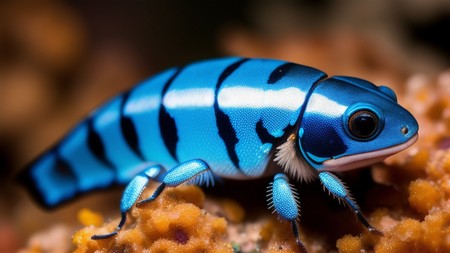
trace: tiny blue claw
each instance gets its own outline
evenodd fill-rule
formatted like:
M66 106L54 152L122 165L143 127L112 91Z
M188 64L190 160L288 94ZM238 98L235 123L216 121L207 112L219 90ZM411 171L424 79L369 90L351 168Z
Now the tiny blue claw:
M127 186L124 191L122 197L120 205L120 209L122 213L127 212L134 204L142 193L145 188L151 179L157 178L163 170L160 165L157 165L149 167L135 177L133 179Z
M120 204L121 218L120 222L116 229L112 232L108 234L100 235L95 235L90 238L96 240L100 240L109 238L115 236L118 232L122 228L126 221L126 215L130 208L134 205L141 194L151 179L156 179L161 173L164 169L159 165L154 165L147 168L143 171L134 177L126 187L123 193Z
M319 177L324 187L332 194L345 202L353 211L356 215L359 220L369 231L382 236L382 232L376 229L372 226L370 224L364 216L356 203L351 196L347 188L338 177L329 172L320 172Z

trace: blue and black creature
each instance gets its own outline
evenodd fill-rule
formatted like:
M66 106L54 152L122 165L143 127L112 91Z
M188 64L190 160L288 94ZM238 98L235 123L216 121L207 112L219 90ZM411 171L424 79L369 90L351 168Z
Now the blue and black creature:
M300 240L298 226L299 204L297 191L288 181L308 182L317 178L329 192L347 204L369 231L377 231L366 220L344 184L332 173L358 168L378 162L412 145L418 138L418 124L412 115L398 104L395 93L389 87L379 86L358 78L341 76L327 77L325 73L313 68L279 60L236 58L222 58L194 63L184 67L169 69L144 81L125 93L119 95L94 111L57 144L33 162L20 176L22 182L43 206L53 208L81 194L119 184L129 184L124 191L120 206L122 218L116 230L107 235L94 235L92 239L106 239L117 234L125 223L127 213L138 200L141 193L148 183L153 181L159 184L152 196L137 203L138 205L155 199L167 187L174 187L184 183L213 184L214 177L245 180L274 176L269 188L269 205L281 218L290 221L299 249L307 251Z

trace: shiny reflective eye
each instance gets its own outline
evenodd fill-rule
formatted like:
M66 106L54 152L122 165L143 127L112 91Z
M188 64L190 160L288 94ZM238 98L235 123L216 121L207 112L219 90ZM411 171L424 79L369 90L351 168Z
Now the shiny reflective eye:
M349 132L356 138L361 139L368 139L374 136L377 132L378 127L379 123L379 120L375 113L366 110L356 111L353 115L351 115L348 121Z

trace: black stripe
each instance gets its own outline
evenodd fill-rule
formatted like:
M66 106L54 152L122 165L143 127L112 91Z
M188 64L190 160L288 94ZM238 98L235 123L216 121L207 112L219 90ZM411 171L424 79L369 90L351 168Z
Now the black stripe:
M229 76L245 62L250 59L242 59L228 66L221 74L218 79L215 89L215 96L214 107L216 122L218 129L219 135L223 141L226 147L227 152L230 159L238 170L240 170L239 159L236 152L235 147L238 142L238 139L236 135L236 132L231 123L229 116L222 111L219 107L218 102L218 92L224 80Z
M94 156L102 163L108 167L114 169L115 167L112 163L107 157L105 151L104 145L102 140L100 136L94 128L93 122L93 118L88 118L87 123L88 131L87 142L89 149Z
M133 121L130 117L126 116L124 111L129 97L129 92L126 92L123 97L122 100L120 110L121 114L120 123L121 132L125 140L129 147L141 160L146 161L145 157L143 156L142 152L139 147L139 140L136 128Z
M273 144L276 138L268 132L268 130L264 127L262 119L261 119L257 122L256 127L256 131L259 138L263 144L265 143L269 143Z
M292 68L296 66L296 64L292 63L286 63L276 68L270 75L267 82L269 84L274 84L277 82L287 74L290 70Z
M297 128L295 132L298 132L299 128L300 128L302 119L307 105L312 94L314 90L319 84L327 79L328 79L326 73L322 73L325 74L313 84L311 86L305 98L299 114L299 118L298 118L296 123L294 124L298 127ZM298 152L302 153L303 149L299 146L302 145L302 139L299 135L298 139L300 140L296 141L296 147ZM322 163L318 163L311 158L308 160L318 165ZM303 153L307 156L309 155L305 152Z
M175 161L179 162L177 157L176 150L177 144L179 140L176 124L174 118L170 116L165 107L163 103L161 103L159 114L159 126L162 138L166 147L171 155ZM164 97L167 91L174 80L178 75L181 72L182 68L179 68L167 82L164 86L161 94L161 98L165 98Z

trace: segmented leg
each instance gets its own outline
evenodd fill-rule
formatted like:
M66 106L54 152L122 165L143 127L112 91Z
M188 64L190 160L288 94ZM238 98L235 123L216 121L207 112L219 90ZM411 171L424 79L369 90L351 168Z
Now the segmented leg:
M268 198L269 208L275 212L282 218L290 222L292 227L293 233L296 239L297 246L301 252L307 252L307 250L303 243L301 242L300 237L298 224L299 210L299 206L298 195L293 185L289 184L288 179L286 175L282 173L275 174L274 180L268 188Z
M362 214L358 206L351 196L349 191L346 186L342 182L342 181L333 174L329 172L320 172L319 175L320 180L325 188L332 194L342 200L351 208L358 218L361 223L371 232L376 232L374 233L382 234L382 233L370 225L366 218Z
M162 167L158 165L153 166L149 167L134 177L127 186L124 191L120 203L121 219L119 224L114 231L108 234L100 235L95 235L90 238L94 240L106 239L116 235L125 223L126 219L126 214L137 200L151 179L155 179L159 177L164 171Z
M137 203L137 206L152 201L157 198L166 186L170 186L174 187L184 183L209 186L214 184L213 175L208 165L203 161L198 159L194 159L180 164L168 171L164 177L163 176L162 182L155 191L150 197Z

